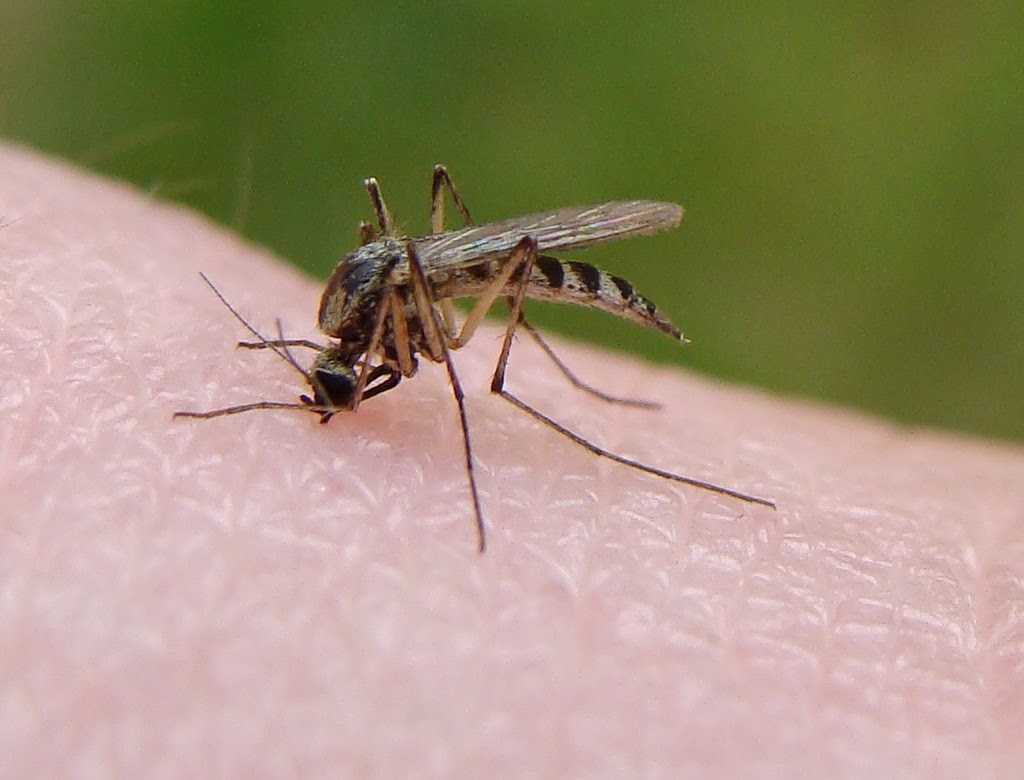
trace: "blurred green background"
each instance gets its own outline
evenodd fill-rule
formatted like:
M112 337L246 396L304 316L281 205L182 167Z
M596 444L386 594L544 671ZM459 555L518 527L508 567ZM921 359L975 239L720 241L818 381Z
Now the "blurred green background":
M376 174L399 221L411 232L427 231L430 166L446 162L478 222L565 205L639 196L677 201L688 208L681 232L605 246L576 255L623 274L658 303L695 342L685 350L662 337L598 313L534 304L532 318L549 329L741 382L868 410L899 420L1023 441L1024 292L1024 3L857 3L765 2L756 4L219 2L44 2L6 3L0 32L0 133L191 205L323 278L356 240L356 222L373 216L360 180Z

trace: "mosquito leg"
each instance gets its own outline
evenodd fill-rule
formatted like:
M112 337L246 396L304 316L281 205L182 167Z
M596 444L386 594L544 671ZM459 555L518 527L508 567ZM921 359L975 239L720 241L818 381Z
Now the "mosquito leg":
M444 299L438 303L442 317L443 324L450 341L454 341L458 339L458 330L456 310L451 299Z
M251 403L233 406L204 412L180 411L174 413L173 418L189 418L208 419L217 417L237 414L255 410L278 409L299 410L322 414L323 410L318 406L311 403L299 403L268 401L260 401Z
M612 396L580 380L575 374L556 354L539 332L527 321L521 312L519 323L535 341L571 384L582 391L609 403L645 409L659 409L662 405L656 402ZM506 298L510 311L514 303L512 298Z
M776 504L771 501L714 484L665 471L619 455L595 445L569 429L538 411L504 389L492 387L492 390L521 410L540 422L561 434L595 455L609 459L640 471L747 502L776 509Z
M431 231L433 235L444 231L444 189L447 188L459 211L465 225L470 226L475 224L466 206L447 169L444 165L439 164L434 167L432 185ZM476 324L468 332L458 335L456 310L450 298L438 302L450 344L457 348L465 343L471 336Z
M456 337L448 339L448 346L453 349L459 349L469 341L495 301L516 274L520 274L519 289L524 295L536 255L536 245L532 238L524 237L512 251L505 265L480 295L463 323L460 333Z
M521 252L527 253L523 265L523 276L511 304L512 313L492 380L491 390L521 410L594 454L651 474L745 501L775 508L775 504L770 501L707 482L678 475L618 455L593 444L559 423L541 413L504 389L504 382L509 355L516 327L521 323L522 305L529 273L536 258L536 244L531 238L525 238L513 252L513 256Z
M432 187L431 232L435 234L444 232L444 187L446 186L461 215L466 226L475 224L471 216L451 178L445 166L439 164L434 167Z
M237 347L248 349L253 349L297 347L304 347L319 352L325 350L324 346L306 339L284 339L282 340L270 340L258 342L238 342Z
M405 377L411 377L416 373L417 363L413 354L407 319L404 308L404 301L397 288L392 288L390 295L390 303L392 311L392 325L394 346L401 375Z
M502 392L510 352L516 328L522 320L522 307L533 266L537 256L537 245L534 239L527 235L517 244L510 255L509 268L514 269L518 266L521 274L518 286L509 303L511 314L494 373L492 377L491 388L492 392Z
M357 410L371 376L372 369L369 364L380 347L386 321L391 310L391 296L380 305L363 364L356 382L351 407L351 412Z
M378 182L373 176L364 180L364 184L372 201L381 234L385 236L389 236L393 235L393 221L381 194ZM361 227L360 230L361 239L368 237L370 234Z
M430 349L439 351L445 363L453 393L457 402L464 444L465 465L469 481L479 541L478 549L481 554L486 551L486 535L484 519L475 474L468 420L463 389L457 375L450 351L444 339L439 335L442 325L439 321L431 296L424 271L415 250L414 244L410 244L408 248L411 284L418 317L424 332L424 338L428 340Z
M368 386L361 396L363 401L387 391L396 388L403 378L401 372L388 365L379 365L371 373ZM372 383L381 377L385 377L385 381L375 384Z

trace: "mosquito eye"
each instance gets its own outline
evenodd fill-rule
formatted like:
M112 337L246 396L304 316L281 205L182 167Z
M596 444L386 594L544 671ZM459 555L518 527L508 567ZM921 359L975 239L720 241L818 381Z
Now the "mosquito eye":
M314 388L315 400L317 404L342 408L350 405L354 397L356 382L356 377L351 370L333 371L319 369L314 372L317 382ZM322 397L322 392L327 397Z

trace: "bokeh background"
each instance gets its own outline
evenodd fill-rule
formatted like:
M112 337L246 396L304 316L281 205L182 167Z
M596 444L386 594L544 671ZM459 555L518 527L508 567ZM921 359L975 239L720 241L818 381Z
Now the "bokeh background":
M686 349L607 315L535 303L531 317L548 329L740 382L871 411L898 420L1024 442L1024 4L932 2L590 3L120 2L6 2L0 26L0 133L201 210L322 278L356 241L356 223L372 215L360 180L376 174L397 218L411 233L427 230L430 166L447 163L478 222L564 205L633 197L675 200L688 208L681 232L600 247L578 255L626 276L658 303L695 342Z

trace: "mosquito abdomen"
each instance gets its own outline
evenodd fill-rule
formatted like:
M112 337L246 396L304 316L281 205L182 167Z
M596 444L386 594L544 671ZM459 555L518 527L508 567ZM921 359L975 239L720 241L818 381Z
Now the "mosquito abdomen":
M525 294L532 299L577 304L599 309L654 329L679 340L685 340L679 329L662 315L654 303L636 291L630 282L587 263L575 261L562 261L550 256L539 255L532 269ZM478 296L496 276L499 268L499 261L485 261L475 265L450 272L445 279L439 280L434 289L437 298ZM515 295L519 277L514 275L503 290L502 295Z

